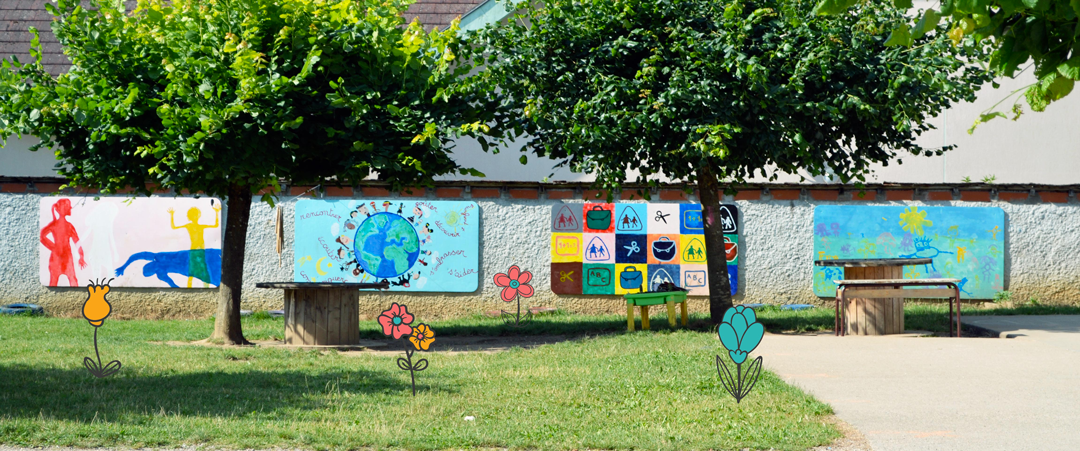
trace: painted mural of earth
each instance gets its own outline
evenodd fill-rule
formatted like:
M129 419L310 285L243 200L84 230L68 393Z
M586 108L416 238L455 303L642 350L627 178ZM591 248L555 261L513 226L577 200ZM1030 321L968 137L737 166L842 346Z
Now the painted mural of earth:
M405 273L416 263L419 253L419 238L412 224L399 215L381 211L369 217L361 223L355 236L353 245L357 261L367 273L379 278L393 278Z

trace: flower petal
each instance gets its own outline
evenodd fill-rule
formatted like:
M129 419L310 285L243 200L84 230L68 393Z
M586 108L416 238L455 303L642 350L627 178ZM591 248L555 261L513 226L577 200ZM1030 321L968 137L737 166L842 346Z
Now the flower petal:
M739 344L739 350L744 351L748 353L753 351L759 344L764 334L764 328L762 324L758 322L755 322L748 327Z
M397 303L393 303L388 311L384 312L384 314L387 314L392 317L401 315L400 314L401 309L400 311L401 306Z
M424 339L420 340L420 348L425 351L429 349L434 340L434 338L426 337Z
M739 314L735 314L732 319L731 324L734 330L740 341L745 333L748 326L746 319L743 315Z
M514 265L509 268L508 274L509 278L514 280L518 280L520 269L517 265Z
M497 286L502 287L508 287L511 280L505 273L499 273L494 276L494 282Z
M722 323L731 323L731 321L736 312L735 308L729 308L724 314L722 319Z
M403 336L412 334L412 327L406 324L402 324L393 327L393 339L399 339Z
M514 300L518 294L518 290L510 287L505 287L501 293L501 297L504 302L510 302Z
M523 271L520 275L517 280L520 284L526 284L530 282L532 278L532 274L528 271Z
M734 363L739 364L743 363L747 357L747 353L742 351L729 351L729 355Z
M419 349L417 350L421 349L422 343L421 345L421 340L420 340L414 335L408 337L408 340L413 344L414 348Z
M718 331L719 337L724 347L730 350L737 350L739 343L737 335L730 323L724 322L719 325Z
M414 318L412 314L408 313L405 305L400 305L400 313L399 315L402 319L402 324L406 325L411 324Z
M390 335L392 326L392 319L390 316L386 316L384 311L384 315L378 317L378 323L382 326L384 335Z
M752 323L756 322L756 312L753 308L747 307L742 310L742 314L746 320L748 324L752 324Z
M532 296L534 294L534 290L532 286L527 284L519 285L518 289L520 296L527 298Z

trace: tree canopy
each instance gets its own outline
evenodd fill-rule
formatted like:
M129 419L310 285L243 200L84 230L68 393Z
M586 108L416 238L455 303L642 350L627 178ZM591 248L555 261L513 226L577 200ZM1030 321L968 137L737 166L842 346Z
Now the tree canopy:
M59 172L73 185L96 187L109 194L128 186L149 195L147 184L225 197L228 210L223 253L222 298L215 337L242 343L239 322L239 296L248 213L253 193L268 187L276 191L281 178L300 183L332 179L333 183L354 184L371 175L388 182L395 188L430 185L434 176L453 172L478 173L458 165L448 154L449 138L496 133L497 110L458 88L471 68L467 64L470 48L459 39L456 22L447 30L425 33L418 21L406 26L402 15L409 2L400 0L141 0L130 14L119 8L119 2L91 0L85 9L79 0L61 0L45 6L56 16L52 29L73 64L68 72L53 78L43 67L36 29L29 64L6 59L0 72L0 135L27 134L42 139L33 149L52 149L59 159Z
M602 186L618 190L634 169L637 182L657 183L662 177L698 184L704 204L713 318L717 320L730 301L720 227L709 227L710 209L719 205L721 181L730 189L757 174L768 177L805 170L817 176L831 172L844 181L863 180L875 162L887 165L900 151L918 155L940 153L946 149L923 149L914 139L932 127L927 120L955 102L973 100L976 90L989 79L983 70L964 66L961 57L979 59L978 46L955 47L943 35L921 35L912 47L885 47L888 32L904 18L901 11L887 4L859 4L855 13L821 18L809 14L815 5L807 0L713 1L621 0L549 0L533 7L518 5L523 12L511 22L481 32L480 44L489 51L486 71L477 82L500 86L505 104L520 111L519 126L532 137L527 147L539 155L552 157L576 170L594 173Z
M967 36L976 45L990 45L989 66L996 76L1013 77L1026 69L1022 67L1030 61L1036 81L1025 89L1025 97L1033 111L1043 111L1050 103L1069 95L1080 76L1080 1L1072 0L942 0L939 7L926 9L916 19L915 24L899 23L891 32L890 45L912 46L915 39L927 33L945 34L959 46ZM819 0L815 13L832 15L844 13L861 0ZM989 111L981 116L980 121L1006 116L1002 111ZM905 9L913 7L912 0L891 0L897 8ZM1019 115L1019 104L1014 104L1013 110Z

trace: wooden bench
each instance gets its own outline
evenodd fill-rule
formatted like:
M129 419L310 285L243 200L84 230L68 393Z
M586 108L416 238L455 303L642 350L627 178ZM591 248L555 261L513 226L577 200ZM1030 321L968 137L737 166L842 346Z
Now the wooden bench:
M903 330L903 299L949 299L950 335L960 336L961 325L960 320L960 292L958 279L940 278L936 279L885 279L837 280L836 310L835 317L835 334L839 336L846 335L849 324L847 298L853 298L853 313L864 316L868 310L863 306L855 305L860 302L870 302L874 300L893 299L900 300L889 305L878 305L870 311L880 311L881 315L871 318L855 318L855 324L859 334L865 334L865 328L869 325L881 327L882 323L889 323L894 326L899 322L899 330ZM925 287L923 288L905 289L904 287ZM952 310L955 301L955 318Z
M257 283L256 288L275 288L284 289L284 341L286 345L314 346L355 345L360 343L358 322L359 312L359 289L386 289L390 286L388 282L372 283L320 283L282 282L280 283Z

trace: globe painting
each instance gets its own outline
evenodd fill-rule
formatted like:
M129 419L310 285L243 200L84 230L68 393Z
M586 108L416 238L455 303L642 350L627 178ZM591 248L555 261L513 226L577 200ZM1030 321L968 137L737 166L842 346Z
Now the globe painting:
M325 200L305 199L295 203L294 281L309 283L358 283L389 282L389 291L434 292L475 292L479 287L479 230L480 212L476 202L391 199L357 199Z
M353 244L356 260L367 273L379 278L393 278L403 274L413 267L419 257L420 245L418 236L412 224L400 215L387 212L379 212L365 219L357 229Z

